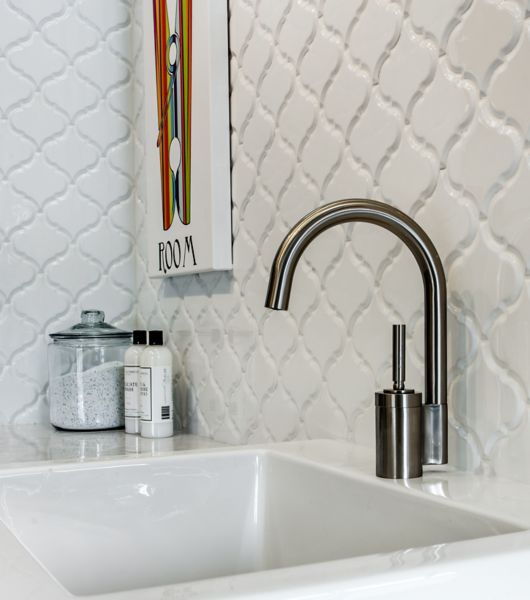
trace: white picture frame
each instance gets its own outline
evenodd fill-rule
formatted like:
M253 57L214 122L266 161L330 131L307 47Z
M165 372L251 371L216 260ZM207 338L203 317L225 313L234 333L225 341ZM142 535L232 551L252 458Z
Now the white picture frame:
M148 272L151 277L165 277L209 271L228 270L232 268L232 241L230 175L229 85L228 14L227 0L143 0L144 104L146 189L147 197L147 241Z

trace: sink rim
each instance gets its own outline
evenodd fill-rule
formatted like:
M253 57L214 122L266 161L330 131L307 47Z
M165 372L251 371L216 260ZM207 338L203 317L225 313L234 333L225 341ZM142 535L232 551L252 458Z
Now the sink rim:
M525 531L530 529L530 509L527 517L522 519L480 506L470 504L461 500L420 489L420 484L430 478L436 478L437 474L453 476L459 476L465 472L435 468L424 471L424 476L416 479L386 479L375 476L375 460L373 474L355 464L339 464L324 457L311 457L297 451L298 444L304 450L307 445L326 443L337 444L336 440L308 440L301 442L284 442L238 446L224 446L159 453L153 456L147 455L139 456L127 455L119 457L109 456L83 461L42 461L13 465L0 466L0 481L5 478L33 474L108 469L120 466L127 467L146 466L150 463L178 461L209 456L236 456L245 455L261 458L270 456L333 474L337 477L359 481L380 489L415 498L428 503L457 509L467 513L502 522ZM362 448L364 454L374 458L371 453ZM339 440L338 444L348 444Z

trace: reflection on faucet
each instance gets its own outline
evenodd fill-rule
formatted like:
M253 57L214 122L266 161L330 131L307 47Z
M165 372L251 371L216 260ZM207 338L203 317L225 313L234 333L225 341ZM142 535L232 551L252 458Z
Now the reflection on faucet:
M321 233L334 225L359 221L378 225L394 233L412 252L421 271L424 286L425 308L425 403L423 407L423 464L443 464L447 462L447 406L446 385L447 375L446 352L446 281L441 261L431 240L415 221L394 207L374 200L358 199L332 202L314 210L297 223L286 236L278 250L272 266L265 306L277 310L287 310L293 277L299 259L308 244Z

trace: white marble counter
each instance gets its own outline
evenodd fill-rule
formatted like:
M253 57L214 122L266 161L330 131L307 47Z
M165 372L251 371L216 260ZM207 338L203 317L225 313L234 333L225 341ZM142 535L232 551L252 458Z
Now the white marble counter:
M16 468L28 463L35 464L46 462L82 462L107 458L118 458L146 456L160 456L173 452L218 447L223 445L209 439L187 434L176 435L169 438L149 439L127 434L123 430L91 431L78 432L58 430L50 425L21 425L16 427L0 426L0 468Z
M223 599L326 600L390 598L413 600L428 596L430 600L467 597L526 599L530 588L530 531L441 545L437 548L414 548L390 554L373 555L290 568L285 568L188 583L90 596L96 600L219 600ZM506 480L482 477L455 471L450 468L432 468L422 478L406 481L377 480L374 476L373 455L365 449L340 441L322 440L257 446L253 448L274 451L301 461L316 463L347 477L352 474L372 483L383 493L388 487L405 488L410 495L435 497L438 502L472 510L489 517L504 519L523 530L530 529L530 486ZM162 440L147 440L127 435L122 431L83 433L62 432L46 426L21 426L15 429L0 429L0 477L18 470L23 473L45 466L50 469L65 463L79 463L169 456L173 454L221 453L230 448L207 439L184 435ZM75 597L58 584L21 544L5 524L0 523L0 597L12 600L68 600Z

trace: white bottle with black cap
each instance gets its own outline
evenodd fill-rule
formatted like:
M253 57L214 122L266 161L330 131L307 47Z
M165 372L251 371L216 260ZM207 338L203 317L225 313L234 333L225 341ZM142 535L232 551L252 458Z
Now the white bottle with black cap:
M139 371L140 355L145 348L147 343L147 332L144 330L133 330L133 344L127 349L124 359L124 383L125 415L125 432L132 434L140 434L140 424L141 410L139 392Z
M142 437L153 438L169 437L173 435L172 369L172 355L168 348L163 345L163 331L149 331L149 344L142 352L140 358L139 383L141 408L140 432Z

